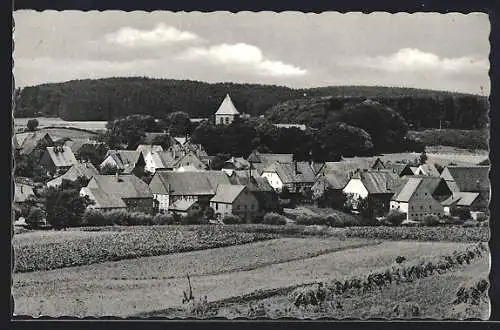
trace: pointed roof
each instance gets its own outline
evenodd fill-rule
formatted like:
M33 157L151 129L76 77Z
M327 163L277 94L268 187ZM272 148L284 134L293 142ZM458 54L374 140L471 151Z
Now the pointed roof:
M236 199L241 193L243 191L247 188L246 187L245 185L222 184L221 184L217 186L217 187L215 196L209 201L213 202L228 203L233 203Z
M220 106L215 115L238 115L239 113L233 103L228 93L226 96Z
M88 162L84 163L79 163L74 165L64 174L48 182L47 181L47 186L59 186L62 184L62 180L67 180L74 181L78 179L78 177L85 177L89 179L96 175L100 175L98 171L92 163Z
M49 156L52 160L55 166L58 167L68 167L77 164L78 162L75 157L73 153L69 147L64 146L62 147L47 147L46 150Z

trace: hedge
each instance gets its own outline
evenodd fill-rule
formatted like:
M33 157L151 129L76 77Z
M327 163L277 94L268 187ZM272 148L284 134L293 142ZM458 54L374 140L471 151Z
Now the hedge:
M287 222L285 217L279 214L270 212L264 215L264 217L262 221L263 224L274 225L285 225Z

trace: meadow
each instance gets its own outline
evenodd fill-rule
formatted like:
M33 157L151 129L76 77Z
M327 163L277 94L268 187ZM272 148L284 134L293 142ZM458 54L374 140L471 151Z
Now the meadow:
M106 130L107 121L66 121L60 118L37 117L39 124L39 128L52 127L62 127L82 129L94 131ZM15 130L27 128L26 127L28 120L33 119L34 118L14 118L14 126Z
M465 240L458 242L400 240L354 237L348 234L352 228L332 228L328 235L310 232L303 226L250 226L186 226L114 227L75 229L66 231L30 232L15 235L13 243L17 259L22 261L25 268L13 274L13 292L16 315L81 316L179 316L171 310L185 310L187 306L182 303L183 292L188 290L186 275L190 275L194 296L198 300L206 296L209 304L263 292L273 293L265 298L277 299L291 288L322 281L342 280L358 276L363 276L395 266L397 257L403 256L410 262L421 260L433 260L443 255L449 255L473 246ZM285 231L286 227L293 227L295 231ZM66 263L52 260L73 260ZM480 227L471 230L484 229Z

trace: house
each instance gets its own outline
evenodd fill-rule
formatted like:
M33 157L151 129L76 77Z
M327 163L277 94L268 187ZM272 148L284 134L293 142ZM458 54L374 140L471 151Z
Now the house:
M154 175L149 185L150 190L153 194L154 199L158 202L159 209L165 211L169 209L170 205L178 200L197 201L203 206L208 205L211 198L215 195L216 189L219 184L229 184L231 183L228 177L224 172L220 171L186 172L158 170Z
M226 161L225 162L222 168L224 170L245 170L250 168L250 163L242 157L232 157Z
M470 206L472 211L485 211L488 209L490 198L489 166L446 166L440 176L445 180L455 196L459 192L463 193L467 192L472 193L478 193L479 195Z
M450 197L441 203L444 208L444 215L451 215L452 209L456 207L468 209L469 211L476 210L481 208L480 202L479 193L469 192L454 192Z
M430 176L439 177L440 175L439 171L437 169L433 164L429 164L425 163L426 164L421 164L416 170L414 175L421 176Z
M82 187L80 191L80 196L87 196L94 203L87 207L105 212L107 211L120 210L127 210L127 204L118 195L114 194L110 194L105 191L101 189L97 188Z
M308 162L296 162L285 163L277 162L264 169L261 176L267 179L269 183L276 191L281 192L285 186L291 193L303 193L310 189L314 183L316 176L312 167Z
M99 142L99 141L92 140L89 138L72 138L65 141L64 146L66 146L70 148L74 154L78 157L78 154L82 149L91 147L93 148L104 147L107 145L103 142Z
M81 193L90 192L89 198L99 196L96 201L98 202L102 202L106 205L113 203L117 208L119 205L118 198L122 200L125 204L128 211L137 211L152 214L155 209L155 202L151 191L146 183L134 175L132 174L117 174L113 175L96 175L90 180L87 186L90 190L81 190ZM108 195L108 199L99 199L100 197Z
M42 156L39 163L50 175L56 175L61 174L65 172L74 165L78 163L77 159L69 147L59 146L54 147L47 147Z
M126 174L131 174L131 173L143 170L146 164L141 152L134 150L109 150L106 155L104 161L100 165L101 170L106 166L111 166L117 168L121 173Z
M160 145L142 144L140 144L135 150L141 152L142 156L145 158L148 153L152 152L163 151L163 147Z
M256 171L248 170L234 170L229 177L232 184L245 185L253 195L257 198L259 205L259 210L264 213L267 212L275 212L279 210L279 196L269 183L266 178L260 177Z
M358 203L360 199L367 199L368 203L368 211L370 216L377 217L382 216L388 213L390 206L390 202L398 182L399 177L391 171L362 170L354 174L342 190L345 194L351 197L353 209L358 209Z
M175 162L174 166L174 170L181 167L192 166L198 169L199 170L203 170L207 169L207 165L192 151L189 151L183 155L179 160Z
M306 125L302 124L273 124L275 127L280 128L285 128L287 129L292 128L296 128L301 130L304 131L307 129Z
M28 200L30 196L35 196L34 190L32 185L21 183L16 182L15 184L14 199L14 203L18 205L22 205L24 203Z
M20 154L24 155L28 155L32 153L36 148L40 146L44 147L49 146L54 146L55 144L54 139L49 133L41 131L33 132L19 133L14 136L17 142Z
M409 165L411 164L405 163L386 163L385 168L392 171L400 177L416 175L416 174L418 167L413 167Z
M215 125L228 125L233 122L237 118L239 118L240 114L234 105L228 93L225 97L215 114Z
M452 192L444 179L438 177L428 176L409 176L401 179L401 183L396 187L395 192L391 200L390 205L391 210L397 210L406 213L406 220L423 220L425 216L432 215L441 216L445 214L442 202L446 201L452 194Z
M193 211L201 209L197 201L193 200L190 200L180 199L172 203L169 207L169 211L182 217L183 217L187 216L189 211Z
M180 158L179 154L177 158L170 150L167 151L160 151L150 152L146 154L145 158L145 170L150 173L154 173L158 170L162 170L166 169L169 170L173 170L176 161Z
M59 176L52 180L47 182L47 187L59 187L62 183L63 180L75 181L80 177L84 177L90 180L94 176L99 174L98 170L94 166L91 162L85 162L83 163L78 163L74 165L65 173L63 175Z
M272 164L276 162L289 163L293 162L293 154L287 154L265 153L261 153L255 150L248 156L247 160L253 169L257 170L258 174L262 174L263 170Z
M228 215L233 214L249 222L258 215L259 209L258 201L245 185L220 184L217 187L215 196L210 199L210 206L215 210L216 217L223 218Z

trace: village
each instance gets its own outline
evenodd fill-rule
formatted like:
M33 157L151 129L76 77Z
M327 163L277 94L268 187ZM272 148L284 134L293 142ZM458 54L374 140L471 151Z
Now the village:
M390 218L394 225L432 225L482 219L488 214L489 185L487 161L477 164L452 164L440 166L428 161L426 154L391 154L369 157L346 157L338 161L296 161L294 154L277 154L254 151L246 157L229 157L218 170L213 167L213 155L208 155L202 145L192 143L189 136L171 136L169 132L149 133L136 150L108 150L97 168L87 159L77 156L82 148L98 148L104 144L89 137L63 137L39 130L15 134L13 141L15 153L27 156L41 145L43 149L38 163L45 173L44 187L60 188L64 181L84 180L87 184L81 187L79 194L91 200L87 208L105 213L112 211L141 212L148 215L169 214L177 219L198 217L191 223L261 223L266 219L266 214L278 214L288 222L295 222L284 216L283 210L301 204L328 207L362 215L382 224ZM48 225L43 215L38 214L35 222L28 220L39 191L44 189L30 178L15 175L14 203L20 211L15 224L22 226L43 227ZM211 119L217 125L229 125L241 117L228 93ZM157 136L167 136L168 148L154 142ZM305 130L305 125L275 124L281 128L295 127ZM140 179L142 173L149 173L149 183Z

